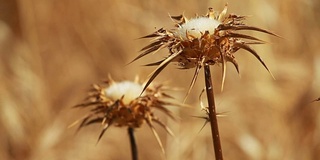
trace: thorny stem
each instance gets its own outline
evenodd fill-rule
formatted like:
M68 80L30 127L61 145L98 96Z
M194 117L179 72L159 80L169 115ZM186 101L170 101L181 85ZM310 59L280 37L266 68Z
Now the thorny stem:
M130 141L131 149L132 160L138 160L138 150L135 139L134 134L134 129L132 127L128 127L128 132Z
M213 88L211 75L210 70L210 66L207 64L204 65L205 80L206 90L208 102L209 117L212 135L213 143L215 154L215 159L218 160L223 160L222 150L221 145L218 127L217 116L215 104Z

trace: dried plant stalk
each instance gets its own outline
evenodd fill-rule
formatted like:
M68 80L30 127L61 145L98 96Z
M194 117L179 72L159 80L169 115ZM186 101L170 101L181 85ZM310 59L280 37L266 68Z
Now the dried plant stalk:
M216 110L214 94L211 75L210 68L210 67L207 63L204 67L205 76L205 80L206 90L208 102L208 114L210 123L214 149L215 150L215 154L216 160L223 160L223 157L221 144L219 131L218 127L217 114Z
M134 128L130 127L128 127L128 131L130 142L131 150L132 160L138 160L138 150L135 139L134 132Z
M141 49L142 53L135 58L132 62L137 60L151 53L155 53L164 48L168 49L169 53L165 58L159 61L147 64L146 66L158 66L151 74L144 88L144 91L148 86L162 71L169 63L173 62L177 63L180 69L186 69L195 68L195 72L190 84L186 97L188 96L196 81L200 70L203 66L205 69L205 77L209 108L208 114L212 129L213 142L215 147L216 159L223 160L222 151L220 142L214 102L213 88L211 80L210 70L209 65L221 64L222 72L222 81L221 90L223 90L226 74L226 63L229 62L233 64L239 74L239 66L234 55L238 50L242 49L248 52L254 56L270 74L273 77L272 73L256 51L249 46L253 44L264 44L265 42L255 37L241 33L241 31L254 31L276 36L275 34L266 30L256 27L247 25L243 22L246 17L234 14L227 15L227 4L222 12L218 13L213 10L213 8L209 8L209 11L206 15L197 17L189 20L184 15L175 16L171 16L171 18L175 23L175 29L167 30L163 28L158 29L157 31L141 38L153 38L153 41L148 45Z

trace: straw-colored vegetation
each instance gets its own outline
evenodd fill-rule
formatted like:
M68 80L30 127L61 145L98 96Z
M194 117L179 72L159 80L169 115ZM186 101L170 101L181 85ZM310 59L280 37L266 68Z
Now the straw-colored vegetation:
M144 79L156 68L140 66L163 58L162 54L148 56L136 63L125 65L139 54L139 50L147 44L149 40L137 40L137 38L153 32L161 27L172 28L172 22L167 14L178 15L184 12L186 17L193 17L195 13L205 14L209 6L221 11L227 1L229 13L236 13L240 15L249 15L245 23L272 31L285 39L280 39L254 32L247 33L270 43L253 47L259 54L273 74L276 80L271 77L253 56L239 50L237 58L241 72L241 78L234 69L227 70L224 91L220 93L221 77L221 66L214 66L212 72L214 80L218 112L225 114L218 119L223 151L225 159L311 160L320 158L320 101L310 102L320 97L320 56L319 41L320 33L319 10L320 2L313 0L302 0L298 1L288 0L279 1L275 0L219 1L208 0L201 2L195 0L161 1L123 0L113 1L109 0L75 1L67 0L58 2L53 0L17 0L5 1L1 0L0 13L0 159L33 160L48 160L75 159L80 160L131 159L130 147L126 129L115 127L107 131L96 146L97 137L101 131L98 125L90 125L75 135L75 128L67 129L68 125L86 113L86 111L71 109L73 105L79 103L86 95L87 86L106 78L109 73L116 79L129 79L137 75ZM186 102L195 107L191 108L169 107L180 118L175 122L159 112L157 116L173 130L175 137L168 135L165 130L156 128L163 143L168 160L187 159L213 159L211 135L208 125L198 134L205 120L193 116L204 116L200 109L199 95L204 86L202 75L198 79ZM174 91L169 94L178 99L183 100L193 75L193 70L179 71L175 65L170 65L154 80L158 82L168 82L170 86L178 88L185 87L184 91ZM145 126L135 131L140 159L165 159L149 127Z

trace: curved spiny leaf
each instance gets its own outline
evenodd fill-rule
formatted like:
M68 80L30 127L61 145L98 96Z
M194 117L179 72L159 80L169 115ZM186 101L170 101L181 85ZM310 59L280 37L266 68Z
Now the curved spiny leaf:
M251 41L249 42L245 42L245 44L250 45L256 45L261 44L265 44L267 42L257 42Z
M264 29L263 29L257 27L251 26L242 25L238 25L228 26L220 25L218 30L230 30L228 29L233 30L251 30L261 32L272 35L277 37L281 37L271 32Z
M149 63L142 66L157 66L161 64L165 59L157 62L151 63Z
M139 38L139 39L148 38L152 38L161 36L160 32L161 33L162 33L166 31L164 28L160 28L160 29L153 33Z
M170 15L171 18L178 21L182 21L183 19L183 15L176 16L172 16Z
M241 43L234 43L234 47L238 47L247 51L254 55L260 62L270 74L273 78L274 80L274 76L273 75L267 66L257 53L255 50L254 50L249 46L245 44Z
M203 116L191 116L193 117L203 119L205 120L204 124L203 124L198 133L199 134L208 123L209 121L210 123L210 120L208 116L207 117Z
M167 116L168 115L171 119L176 120L176 119L172 114L172 112L165 107L161 105L156 105L152 106L154 107L164 112L164 114L165 112Z
M148 119L147 122L147 123L152 131L161 149L164 154L165 154L165 151L160 138L154 127Z
M72 108L85 107L93 105L96 105L100 103L101 102L87 102L85 103L79 104L72 107Z
M145 85L141 93L142 94L145 90L156 77L169 63L181 53L182 53L182 49L181 51L175 53L166 58L158 67L152 74L151 72L151 76Z
M224 36L222 37L227 37L240 38L254 40L260 42L264 42L264 41L252 36L247 35L238 33L229 33Z
M93 114L89 114L85 116L82 121L78 128L77 127L76 133L80 131L81 128L85 126L86 122L93 116ZM74 124L78 123L80 121L76 121Z
M220 51L220 55L222 63L222 78L221 89L221 93L223 90L225 81L226 73L226 62L224 54Z
M231 58L227 59L227 61L232 63L236 69L237 73L240 75L239 65L238 64L235 58Z
M168 127L159 120L155 118L152 118L152 121L157 123L158 124L166 130L168 134L174 137L174 134L169 127Z
M104 127L99 136L97 142L98 143L104 134L105 132L109 127L110 125L111 127L112 121L110 121L110 122L105 124Z
M163 44L163 41L157 40L159 41L156 41L152 43L151 43L148 45L144 47L139 51L142 51L147 50L147 49L155 47L153 46L158 46Z
M127 64L129 64L149 54L153 52L155 53L156 52L163 48L165 45L162 44L162 41L160 44L151 46L147 48L142 49L143 52L135 58L130 62ZM161 41L156 41L159 42Z
M185 103L186 100L188 96L191 92L192 88L193 88L198 76L199 72L202 67L204 59L203 57L203 60L197 64L196 69L194 74L190 85L189 86L188 92L187 93L184 99L183 103Z
M84 126L87 126L91 124L97 123L101 122L100 123L102 122L104 118L102 117L99 117L92 119L84 124Z

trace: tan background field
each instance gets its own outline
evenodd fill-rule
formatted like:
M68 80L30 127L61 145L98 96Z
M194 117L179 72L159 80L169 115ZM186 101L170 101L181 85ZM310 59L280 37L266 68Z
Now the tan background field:
M213 66L212 74L214 78L217 108L225 116L218 118L224 156L226 160L320 160L320 102L309 103L320 96L320 20L320 0L245 0L241 1L231 0L178 0L174 1L144 0L59 0L0 0L0 160L116 160L131 159L130 148L126 128L111 127L97 145L96 141L102 128L98 125L88 126L75 135L75 129L66 127L87 112L70 108L82 101L91 83L98 83L110 74L116 80L133 79L138 74L143 81L155 68L141 66L146 63L157 61L168 54L165 49L157 54L148 56L129 65L125 65L138 55L140 49L150 41L137 39L162 27L172 28L173 24L168 15L178 15L182 13L189 17L206 14L209 6L220 12L226 3L230 4L228 13L250 16L245 23L269 30L283 37L278 38L259 33L248 33L264 40L269 44L254 46L275 76L275 81L257 60L247 52L242 51L235 53L240 67L241 77L238 76L232 65L228 64L227 77L224 91L220 93L221 75L221 66ZM200 110L198 97L204 85L201 71L200 76L186 103L192 105L192 109L168 106L179 119L175 122L162 115L155 112L175 133L175 138L171 137L160 127L156 127L165 146L166 155L163 155L150 129L146 126L136 130L136 136L141 160L190 160L213 159L212 144L209 124L199 133L205 120L192 117L205 115ZM178 101L182 101L195 70L180 70L172 63L154 81L165 82L172 87L186 89L170 92Z

